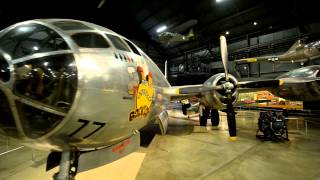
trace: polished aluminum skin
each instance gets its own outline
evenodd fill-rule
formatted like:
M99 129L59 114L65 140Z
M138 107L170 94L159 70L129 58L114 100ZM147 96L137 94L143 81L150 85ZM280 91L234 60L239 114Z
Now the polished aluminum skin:
M165 110L162 105L166 102L159 89L161 87L169 87L170 85L161 72L151 59L128 39L106 28L87 22L65 19L39 19L16 24L1 31L0 35L1 65L0 93L1 107L6 107L0 114L7 114L1 118L0 133L18 138L26 144L37 148L49 150L64 150L74 146L79 150L88 150L111 145L129 137L138 129L154 121L161 112ZM10 43L16 38L20 40L13 51ZM54 34L54 38L48 38ZM23 43L27 47L22 47Z

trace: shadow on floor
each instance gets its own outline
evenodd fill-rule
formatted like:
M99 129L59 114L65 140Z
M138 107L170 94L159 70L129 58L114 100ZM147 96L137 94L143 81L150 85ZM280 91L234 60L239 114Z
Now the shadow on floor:
M156 124L151 124L146 126L141 129L140 130L140 146L144 147L148 147L151 142L153 139L156 133L157 134L161 134L161 131L158 125Z

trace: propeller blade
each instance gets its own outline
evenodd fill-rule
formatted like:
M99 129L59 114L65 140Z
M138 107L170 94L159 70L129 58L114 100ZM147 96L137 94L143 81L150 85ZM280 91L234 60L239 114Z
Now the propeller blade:
M236 138L236 124L235 113L234 108L232 102L231 93L229 93L227 99L227 112L226 110L227 116L228 126L230 138L231 140L235 140Z
M223 36L220 36L220 46L221 56L225 72L226 81L229 81L228 72L228 58L227 45L225 36L221 35Z
M226 101L227 107L226 111L227 115L228 126L230 138L231 140L235 140L236 138L236 124L235 113L233 105L232 93L230 89L226 88L228 86L224 86L227 96ZM221 56L225 72L226 82L229 82L228 71L228 56L226 39L224 36L220 36L220 46Z

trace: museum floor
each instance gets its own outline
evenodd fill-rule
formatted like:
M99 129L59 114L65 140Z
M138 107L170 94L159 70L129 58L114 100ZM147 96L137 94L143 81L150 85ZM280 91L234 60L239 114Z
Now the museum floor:
M275 180L280 179L313 179L318 180L320 176L320 125L312 119L299 117L290 117L289 124L289 137L290 141L280 142L262 142L255 137L259 112L240 111L237 115L238 141L233 142L228 140L228 134L226 121L224 113L220 113L221 121L219 129L210 129L210 121L208 121L208 132L201 131L198 126L199 123L196 116L189 119L180 115L181 113L177 111L171 111L168 132L167 136L156 135L147 147L140 147L139 151L110 164L85 172L80 173L76 176L76 180L119 179L153 180L188 179L242 179L247 180L252 179L267 180L271 179ZM57 171L57 168L45 173L45 152L33 151L31 149L18 145L10 139L8 148L6 145L8 143L5 138L0 138L0 179L12 180L21 179L25 180L44 179L52 179L52 175ZM5 150L14 149L19 148L13 152L2 154ZM147 128L145 134L151 134ZM305 127L307 121L307 130Z

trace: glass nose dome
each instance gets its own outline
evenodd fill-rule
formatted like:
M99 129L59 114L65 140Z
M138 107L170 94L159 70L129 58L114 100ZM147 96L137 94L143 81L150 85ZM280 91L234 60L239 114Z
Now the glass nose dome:
M38 24L33 22L20 25L0 35L0 85L12 79L12 85L10 82L10 87L6 86L0 86L0 133L5 132L11 136L17 133L16 128L19 124L25 135L30 138L38 138L52 131L64 118L71 108L77 91L78 75L75 58L64 38L54 30L42 24Z

